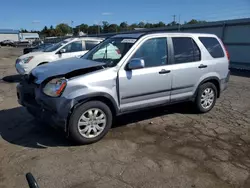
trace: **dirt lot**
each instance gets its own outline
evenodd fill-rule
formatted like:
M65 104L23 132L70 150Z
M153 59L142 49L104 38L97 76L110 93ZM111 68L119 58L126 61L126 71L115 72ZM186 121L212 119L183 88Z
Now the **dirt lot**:
M103 140L95 144L84 146L72 146L61 133L45 125L39 125L16 101L16 92L15 88L18 76L5 77L16 74L14 67L15 58L21 53L21 49L11 49L1 48L0 53L0 78L4 77L10 82L0 81L0 188L14 187L19 188L26 187L25 172L32 172L37 178L41 188L69 187L74 188L116 187L171 188L175 187L186 188L190 187L205 188L250 187L250 81L250 77L232 76L227 90L218 101L216 106L210 113L199 115L192 112L189 104L165 107L124 116L119 118L115 126Z

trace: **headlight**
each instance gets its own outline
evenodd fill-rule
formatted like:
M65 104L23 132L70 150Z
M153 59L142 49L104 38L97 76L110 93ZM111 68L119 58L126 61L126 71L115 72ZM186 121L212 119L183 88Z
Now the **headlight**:
M54 79L53 79L47 83L43 89L43 92L47 95L53 97L57 97L61 95L65 88L67 84L67 80L64 78L56 78Z
M33 56L29 56L31 57L27 57L21 60L24 64L25 62L25 64L30 62L33 58Z

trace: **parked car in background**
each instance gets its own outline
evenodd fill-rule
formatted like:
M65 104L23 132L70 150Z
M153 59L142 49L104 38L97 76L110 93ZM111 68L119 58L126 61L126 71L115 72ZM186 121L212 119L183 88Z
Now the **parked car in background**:
M100 43L103 39L101 38L83 37L85 38L70 38L44 49L43 51L36 52L32 52L21 56L16 60L16 64L15 64L17 72L20 74L24 75L25 74L29 74L32 69L36 67L46 63L69 58L74 57L79 57L85 54L85 53L96 45Z
M26 54L32 52L42 51L46 49L46 48L51 46L54 44L48 43L44 43L34 46L28 47L23 49L23 54Z
M27 47L32 45L31 42L27 41L19 41L15 42L13 46L16 47Z
M82 144L87 144L95 142L101 139L109 130L115 117L122 114L140 110L147 108L187 101L192 101L198 112L204 113L209 111L214 107L216 100L227 87L229 79L229 59L228 54L222 43L217 36L210 34L172 33L154 33L148 34L139 33L135 34L121 34L109 38L91 50L81 58L72 58L54 62L35 68L17 87L17 94L19 103L27 108L28 111L36 118L47 122L54 126L60 127L75 141ZM119 54L109 55L119 50Z
M4 40L0 42L0 46L14 46L14 43L16 43L12 40Z

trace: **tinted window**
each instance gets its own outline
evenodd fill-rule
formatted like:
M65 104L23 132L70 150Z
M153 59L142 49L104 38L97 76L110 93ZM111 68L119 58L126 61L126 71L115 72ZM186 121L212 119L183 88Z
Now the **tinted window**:
M66 49L66 53L69 52L74 52L83 51L82 45L82 41L76 41L74 42L73 42L65 46L64 49Z
M208 37L199 37L200 40L206 48L210 54L213 58L217 58L224 57L224 53L222 48L220 44L216 38Z
M151 67L165 65L167 62L167 39L165 38L153 38L155 39L150 39L143 43L133 56L132 58L138 58L143 59L145 63L145 67Z
M200 61L201 57L200 51L197 45L192 38L184 37L174 37L173 39L172 37L174 52L174 59L176 64L183 63L191 62Z
M90 50L98 44L101 42L98 41L85 41L85 44L86 50Z

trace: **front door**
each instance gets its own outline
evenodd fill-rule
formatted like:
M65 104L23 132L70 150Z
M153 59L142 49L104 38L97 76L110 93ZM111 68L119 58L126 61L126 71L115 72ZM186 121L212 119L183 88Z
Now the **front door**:
M65 52L60 54L56 54L58 59L58 60L63 59L74 57L79 57L83 55L87 52L83 47L83 45L82 41L75 41L73 42L72 42L68 44L64 47L61 49L65 49Z
M119 74L119 92L120 105L121 111L125 111L152 106L169 102L170 98L171 80L171 73L168 69L168 51L167 38L152 38L145 41L135 52L130 59L137 58L143 59L145 63L145 67L140 69L128 70L120 69Z

